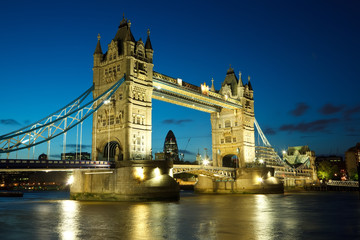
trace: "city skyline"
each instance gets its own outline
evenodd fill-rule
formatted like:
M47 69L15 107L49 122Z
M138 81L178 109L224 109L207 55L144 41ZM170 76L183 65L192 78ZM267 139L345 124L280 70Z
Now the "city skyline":
M88 0L86 5L79 1L50 4L45 1L38 1L34 4L25 1L21 4L5 3L0 11L3 36L0 40L3 51L1 62L3 110L0 115L0 135L4 134L40 119L63 106L79 95L92 84L92 72L93 54L100 32L102 48L105 52L124 14L132 23L131 27L135 40L146 39L148 28L154 52L154 71L200 86L204 82L210 86L213 77L216 90L220 89L230 64L236 73L241 72L244 84L249 74L254 91L255 116L270 142L278 152L290 146L308 145L317 155L342 154L360 140L360 103L358 95L360 69L359 64L360 18L356 12L360 4L354 0L342 3L336 1L296 2L279 1L229 2L227 6L211 2L205 5L200 3L169 3L153 2L141 8L130 4L120 4L113 1L102 3ZM185 152L185 160L194 161L198 150L203 154L204 148L211 149L211 127L209 114L153 100L153 153L162 151L166 133L172 129L177 139L180 151ZM84 151L90 151L91 139L91 121L87 120L84 126ZM51 155L60 155L62 139L51 148L59 150ZM75 146L75 140L71 141L68 146Z

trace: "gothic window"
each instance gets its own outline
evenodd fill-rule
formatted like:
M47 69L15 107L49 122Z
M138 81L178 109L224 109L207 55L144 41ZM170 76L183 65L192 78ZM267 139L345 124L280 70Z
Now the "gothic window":
M231 143L231 136L226 136L225 139L225 143Z
M103 127L106 126L106 119L103 119L102 121L102 125Z
M231 121L230 120L226 120L225 123L225 128L227 128L231 127Z
M108 75L108 69L105 69L105 75Z
M219 128L221 128L221 124L219 124Z
M144 117L142 117L142 123L140 124L144 125Z
M221 143L223 144L224 143L224 139L221 139Z
M133 115L133 123L135 123L135 115ZM135 136L135 135L134 134L134 136Z
M123 94L121 92L119 95L119 100L122 100L123 98Z
M238 122L235 122L235 126L238 126Z
M109 118L109 125L113 125L114 123L114 115L111 115Z
M137 116L137 124L140 124L140 116Z
M120 65L117 66L117 70L119 73L120 69Z
M120 116L119 114L116 118L116 124L120 124Z
M233 142L236 142L236 137L234 137L233 140Z

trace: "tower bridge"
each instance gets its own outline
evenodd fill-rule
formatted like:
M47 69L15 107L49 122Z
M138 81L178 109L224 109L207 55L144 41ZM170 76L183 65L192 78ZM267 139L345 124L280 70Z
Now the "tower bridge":
M249 78L244 84L241 73L237 76L231 66L227 71L220 90L215 90L213 83L211 87L204 83L199 87L186 82L179 78L174 78L153 71L153 51L149 30L145 44L141 39L136 41L131 31L129 20L123 18L114 37L107 46L107 51L103 53L99 34L93 57L93 87L86 92L87 96L92 90L93 100L82 107L80 105L84 100L83 95L64 108L27 128L0 136L0 154L23 149L28 149L40 143L49 142L53 138L62 134L66 137L66 132L86 119L89 115L93 115L92 130L92 161L110 161L114 167L113 174L87 176L83 171L74 171L75 183L71 189L71 198L85 200L126 200L178 198L178 186L170 176L173 168L171 161L152 161L152 98L209 113L211 122L213 167L206 170L207 173L212 172L212 178L205 174L199 180L198 192L212 192L219 189L227 191L229 186L215 186L212 182L214 176L234 178L230 192L283 192L283 185L275 180L269 168L247 168L246 166L255 162L254 92ZM227 169L233 158L236 162L235 170ZM196 172L204 172L199 167ZM174 171L181 171L176 166Z

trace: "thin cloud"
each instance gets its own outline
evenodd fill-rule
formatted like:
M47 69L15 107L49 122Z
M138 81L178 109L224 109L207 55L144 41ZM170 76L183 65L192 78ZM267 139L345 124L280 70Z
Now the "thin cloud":
M20 125L16 120L12 119L0 119L0 124L7 125Z
M306 112L310 107L306 103L300 102L299 104L298 102L295 109L290 111L290 114L294 116L301 116L305 114Z
M328 130L329 125L339 122L339 119L335 118L331 118L333 119L322 119L310 122L305 123L293 124L286 124L281 126L280 129L281 131L294 132L299 132L303 133L310 132L324 132Z
M344 107L343 105L337 106L332 105L331 103L329 103L325 104L323 107L322 106L319 110L320 113L324 115L328 115L333 114L340 112L343 108Z
M163 120L162 123L165 124L172 124L179 125L186 122L192 122L192 120L190 119L182 119L178 120L172 119L165 119L167 120Z
M360 112L360 105L359 105L357 106L356 106L350 109L344 111L344 118L347 120L351 119L352 115L356 114Z
M276 132L273 128L267 127L266 127L263 132L265 135L275 135L276 133Z

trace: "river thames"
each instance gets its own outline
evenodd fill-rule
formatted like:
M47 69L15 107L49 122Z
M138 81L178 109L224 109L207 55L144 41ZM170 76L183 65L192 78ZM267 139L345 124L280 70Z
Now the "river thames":
M313 192L266 195L199 195L186 191L181 193L181 198L179 202L145 202L141 203L125 202L82 202L69 200L69 192L49 192L25 193L23 198L0 198L0 239L4 240L13 239L61 239L65 240L80 239L136 239L207 239L267 239L360 239L360 200L357 192Z

